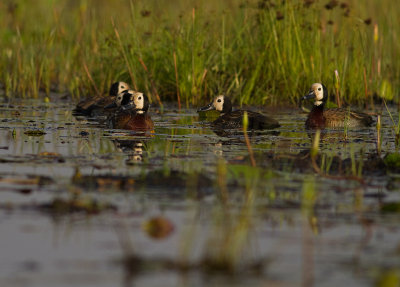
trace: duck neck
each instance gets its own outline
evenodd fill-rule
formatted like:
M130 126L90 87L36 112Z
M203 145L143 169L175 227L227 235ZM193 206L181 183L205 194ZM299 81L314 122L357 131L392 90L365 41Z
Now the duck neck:
M319 125L324 124L325 121L324 116L324 104L322 103L318 105L314 105L308 117L310 119L311 119L317 123L316 125Z
M136 110L136 113L139 114L143 114L146 113L142 110Z
M126 110L126 112L132 115L144 114L147 112L141 109L137 109L131 108L133 109Z
M324 108L324 102L320 101L316 101L314 104L314 106L312 110L317 112L319 111L323 112Z

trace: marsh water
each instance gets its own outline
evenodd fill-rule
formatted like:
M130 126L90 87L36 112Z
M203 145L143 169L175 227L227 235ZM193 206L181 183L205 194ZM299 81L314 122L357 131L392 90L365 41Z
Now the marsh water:
M385 154L395 151L395 131L387 111L383 109L381 155L377 156L376 127L353 130L328 130L321 134L319 172L312 166L308 157L314 135L303 128L306 114L293 108L261 111L272 114L283 125L273 132L248 133L256 165L252 166L243 133L217 133L199 117L194 108L178 112L176 107L152 108L151 115L155 125L154 133L140 134L107 129L101 121L72 115L73 102L57 100L47 103L25 100L1 103L0 110L0 230L1 237L0 286L268 286L397 286L399 281L400 263L400 219L398 210L386 213L382 206L400 201L396 173L387 170L370 158L384 158ZM153 218L162 218L160 226L151 222Z

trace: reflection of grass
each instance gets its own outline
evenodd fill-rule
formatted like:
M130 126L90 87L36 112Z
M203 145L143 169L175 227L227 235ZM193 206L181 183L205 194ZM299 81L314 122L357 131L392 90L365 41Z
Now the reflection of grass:
M395 121L392 114L389 109L386 103L386 101L384 101L385 107L389 115L393 125L392 127L394 131L395 135L395 142L396 148L397 150L400 144L400 112L399 115L399 119L397 123ZM380 115L378 118L377 127L377 131L378 135L377 135L379 139L378 144L379 144L378 147L380 150L380 145L381 141L380 136L381 138L381 128Z
M189 271L210 274L245 276L249 274L261 274L266 264L265 259L255 255L253 259L248 248L252 247L249 241L253 233L255 213L258 196L257 188L260 183L260 179L265 179L262 175L262 169L243 166L231 166L221 159L217 163L215 185L220 195L216 203L207 213L213 222L206 236L203 255L196 259L192 258L196 250L194 246L203 241L203 236L199 236L199 223L205 219L197 215L193 217L194 222L188 225L187 232L184 232L180 242L180 253L176 259L156 258L152 259L141 256L133 250L130 240L125 232L120 234L120 240L125 250L123 263L129 277L134 276L139 272L151 270L173 270L184 273ZM231 192L228 188L228 172L242 175L246 186L240 189L243 193Z
M219 161L218 170L217 186L221 193L221 205L216 207L214 211L214 216L215 222L212 234L206 246L206 254L204 260L204 264L209 270L233 273L238 272L240 268L248 269L247 264L251 264L244 252L248 243L249 236L252 231L252 223L254 208L257 201L257 188L261 174L261 169L241 166L235 167L236 173L244 177L245 187L241 202L237 208L233 204L226 186L226 167L223 161Z
M347 5L338 5L329 10L324 7L325 2L316 1L308 7L304 1L266 1L252 0L245 2L240 0L218 1L140 1L118 0L113 2L102 0L84 0L70 1L39 0L35 1L5 1L0 7L0 48L0 80L8 96L14 95L32 97L38 97L40 90L47 94L52 90L71 92L76 97L107 90L111 82L118 79L127 81L140 90L148 93L153 101L168 100L176 101L179 93L183 106L196 105L208 101L214 93L227 93L238 103L260 103L296 102L298 97L312 82L321 81L334 88L334 71L341 75L338 91L345 102L365 101L364 72L368 83L368 91L385 96L398 94L400 61L396 52L399 45L399 26L392 23L399 12L400 4L389 0L361 2L350 0ZM362 20L373 16L372 21Z

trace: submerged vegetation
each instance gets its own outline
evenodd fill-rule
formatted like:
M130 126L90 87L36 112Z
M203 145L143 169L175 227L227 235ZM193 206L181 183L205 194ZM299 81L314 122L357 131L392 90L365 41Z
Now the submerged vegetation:
M186 106L204 103L217 93L227 93L239 104L259 104L274 105L286 103L294 104L312 82L325 82L330 88L331 102L338 93L344 102L371 104L376 96L397 101L400 83L400 60L397 53L400 47L400 18L400 3L387 0L355 1L303 1L253 0L199 1L134 1L56 0L20 1L5 0L0 3L0 77L0 84L6 97L43 97L53 92L68 93L77 98L106 91L113 81L122 80L131 83L134 88L148 94L153 102L160 104L164 101L179 101Z

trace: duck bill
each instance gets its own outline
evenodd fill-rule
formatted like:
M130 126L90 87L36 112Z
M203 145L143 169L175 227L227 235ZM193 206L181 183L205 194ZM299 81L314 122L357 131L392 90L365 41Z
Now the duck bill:
M125 110L131 110L136 108L136 105L133 103L129 103L120 107L122 108L120 109Z
M215 110L215 108L213 104L213 102L212 102L206 106L203 107L197 110L197 112L204 111Z
M114 102L104 107L104 109L109 109L118 107L116 106L118 105Z
M309 93L302 97L302 100L313 99L315 98L315 94L314 91L310 91Z

